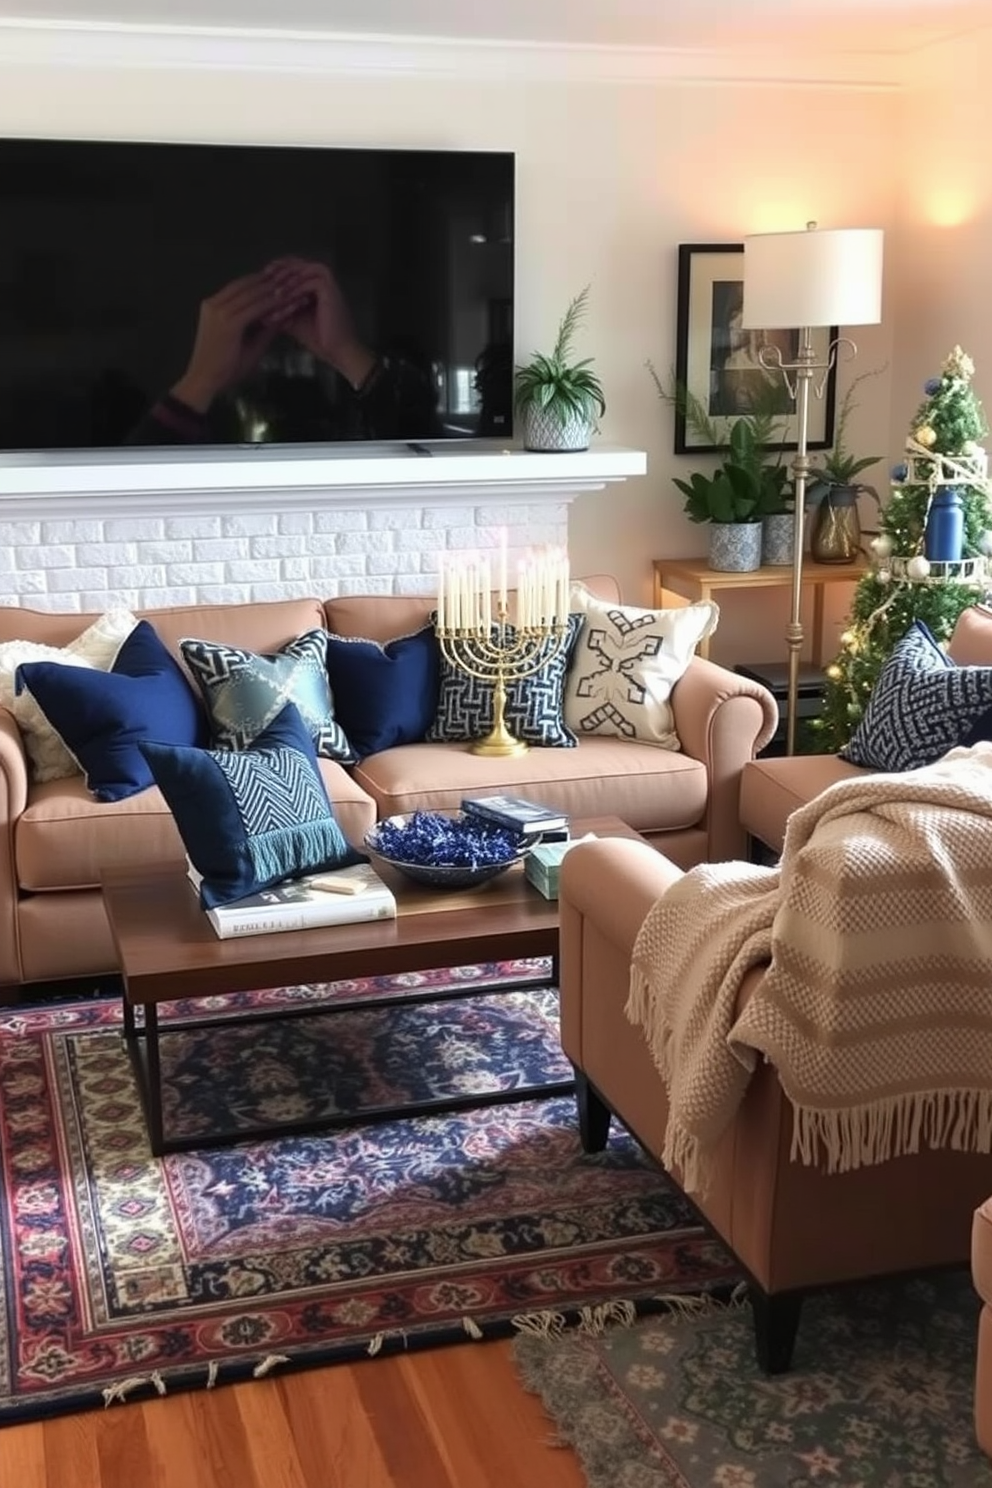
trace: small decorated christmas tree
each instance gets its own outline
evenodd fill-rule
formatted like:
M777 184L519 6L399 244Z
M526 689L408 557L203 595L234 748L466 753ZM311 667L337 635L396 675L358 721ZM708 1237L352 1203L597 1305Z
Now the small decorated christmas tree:
M989 431L982 406L970 385L975 366L957 346L944 362L940 376L929 380L906 442L906 460L891 471L891 494L881 513L879 534L872 540L873 566L859 582L841 639L841 651L827 668L822 715L813 721L817 750L830 753L844 747L856 727L883 663L914 621L923 620L939 642L947 641L960 613L986 591L992 540L992 505L985 452L977 441Z

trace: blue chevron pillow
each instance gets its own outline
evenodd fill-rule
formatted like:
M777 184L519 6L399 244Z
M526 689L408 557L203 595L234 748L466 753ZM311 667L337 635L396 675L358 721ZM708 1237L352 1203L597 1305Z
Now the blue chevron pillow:
M577 745L576 736L565 723L563 715L564 685L568 667L583 621L581 613L570 614L564 645L555 654L550 641L543 648L543 662L532 675L506 683L505 723L515 738L531 744L571 748ZM493 727L493 682L479 679L442 659L438 709L426 739L433 742L463 742L483 738ZM507 638L511 641L515 633L513 626L507 626Z
M200 689L210 722L215 747L243 750L268 726L287 702L296 704L319 755L346 763L355 760L350 744L336 717L326 669L327 633L317 628L296 638L276 654L257 653L216 642L184 637L179 643L180 651Z
M992 666L959 666L945 653L923 621L916 620L899 642L881 669L855 734L840 753L843 759L860 766L890 772L899 772L928 766L955 747L992 739Z
M345 840L323 785L310 735L295 705L289 703L246 750L211 750L143 742L140 747L158 786L171 809L191 863L202 876L201 901L206 909L229 903L290 878L368 860Z

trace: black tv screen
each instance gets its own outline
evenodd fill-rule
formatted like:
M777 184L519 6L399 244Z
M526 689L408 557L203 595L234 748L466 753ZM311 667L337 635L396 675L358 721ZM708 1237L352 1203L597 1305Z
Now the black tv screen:
M0 450L44 451L189 444L311 444L347 440L422 442L512 434L514 159L510 153L5 139L0 151Z

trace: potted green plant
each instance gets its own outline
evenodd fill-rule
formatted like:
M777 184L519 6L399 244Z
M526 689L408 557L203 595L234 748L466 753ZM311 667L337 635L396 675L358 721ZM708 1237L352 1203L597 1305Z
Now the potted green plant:
M712 476L695 475L687 482L677 478L674 483L686 496L685 510L691 521L711 523L709 563L719 571L747 571L759 567L763 561L783 565L792 562L793 513L792 484L789 468L782 463L781 453L769 449L781 441L781 409L776 391L770 388L767 399L729 421L712 419L700 399L673 377L667 386L649 361L647 366L661 400L678 409L701 444L717 450L724 458ZM757 528L751 531L724 531L730 525Z
M550 355L535 353L529 362L515 370L515 406L523 417L523 442L526 449L543 452L585 450L597 426L596 419L605 413L605 400L600 381L591 368L591 358L573 360L573 343L578 326L586 310L589 288L588 284L570 303L559 325L554 347Z
M868 370L851 381L838 409L833 447L811 467L807 487L807 505L815 507L810 540L811 557L818 562L851 562L862 546L858 499L863 494L868 494L879 504L876 487L859 481L858 477L883 457L877 456L854 457L846 445L847 423L855 405L855 390L862 381L879 373L882 368Z
M743 416L732 423L725 457L710 475L695 471L688 479L674 478L674 483L685 497L684 511L691 521L710 524L709 564L718 571L749 571L761 566L765 519L791 513L788 470L778 461L768 461L751 416Z

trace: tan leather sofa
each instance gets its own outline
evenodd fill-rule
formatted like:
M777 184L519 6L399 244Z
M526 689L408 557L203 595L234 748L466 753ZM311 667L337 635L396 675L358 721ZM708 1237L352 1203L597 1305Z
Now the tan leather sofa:
M574 749L534 749L520 758L492 759L472 754L461 744L410 744L371 756L352 770L322 760L322 772L343 829L357 844L378 815L457 806L463 795L500 791L529 794L578 816L618 815L682 864L740 856L744 844L737 812L741 767L774 731L775 701L761 686L697 658L674 689L673 706L682 753L608 738L586 738ZM182 847L169 810L155 787L116 804L95 804L80 777L32 785L20 737L12 715L0 707L0 986L111 973L116 961L98 887L103 868L148 866L182 858ZM365 596L299 599L249 605L206 605L144 612L178 659L180 637L198 636L260 651L275 651L306 630L323 625L337 633L385 641L421 628L434 605L430 598ZM0 607L0 641L21 637L63 647L95 617ZM619 599L614 580L599 575L584 582L600 596Z
M793 1115L771 1064L761 1063L720 1146L715 1180L699 1212L736 1256L750 1284L758 1361L770 1373L789 1368L804 1293L812 1288L862 1278L967 1262L973 1210L990 1189L987 1155L933 1150L832 1176L789 1159ZM603 1148L612 1113L660 1160L668 1111L664 1088L643 1035L625 1016L632 950L640 925L652 904L682 871L645 843L616 838L575 845L562 864L559 904L561 919L561 1044L576 1070L580 1135L587 1152ZM741 986L741 1003L747 1000L763 971L756 969Z
M979 1318L975 1388L974 1416L977 1441L982 1449L992 1457L992 1199L986 1199L976 1210L973 1218L971 1263L974 1286L983 1303Z
M843 760L835 754L754 760L746 764L741 777L740 822L747 835L776 853L781 853L786 822L790 814L836 781L869 772ZM962 611L946 649L959 665L992 665L992 609L984 605L974 605Z

